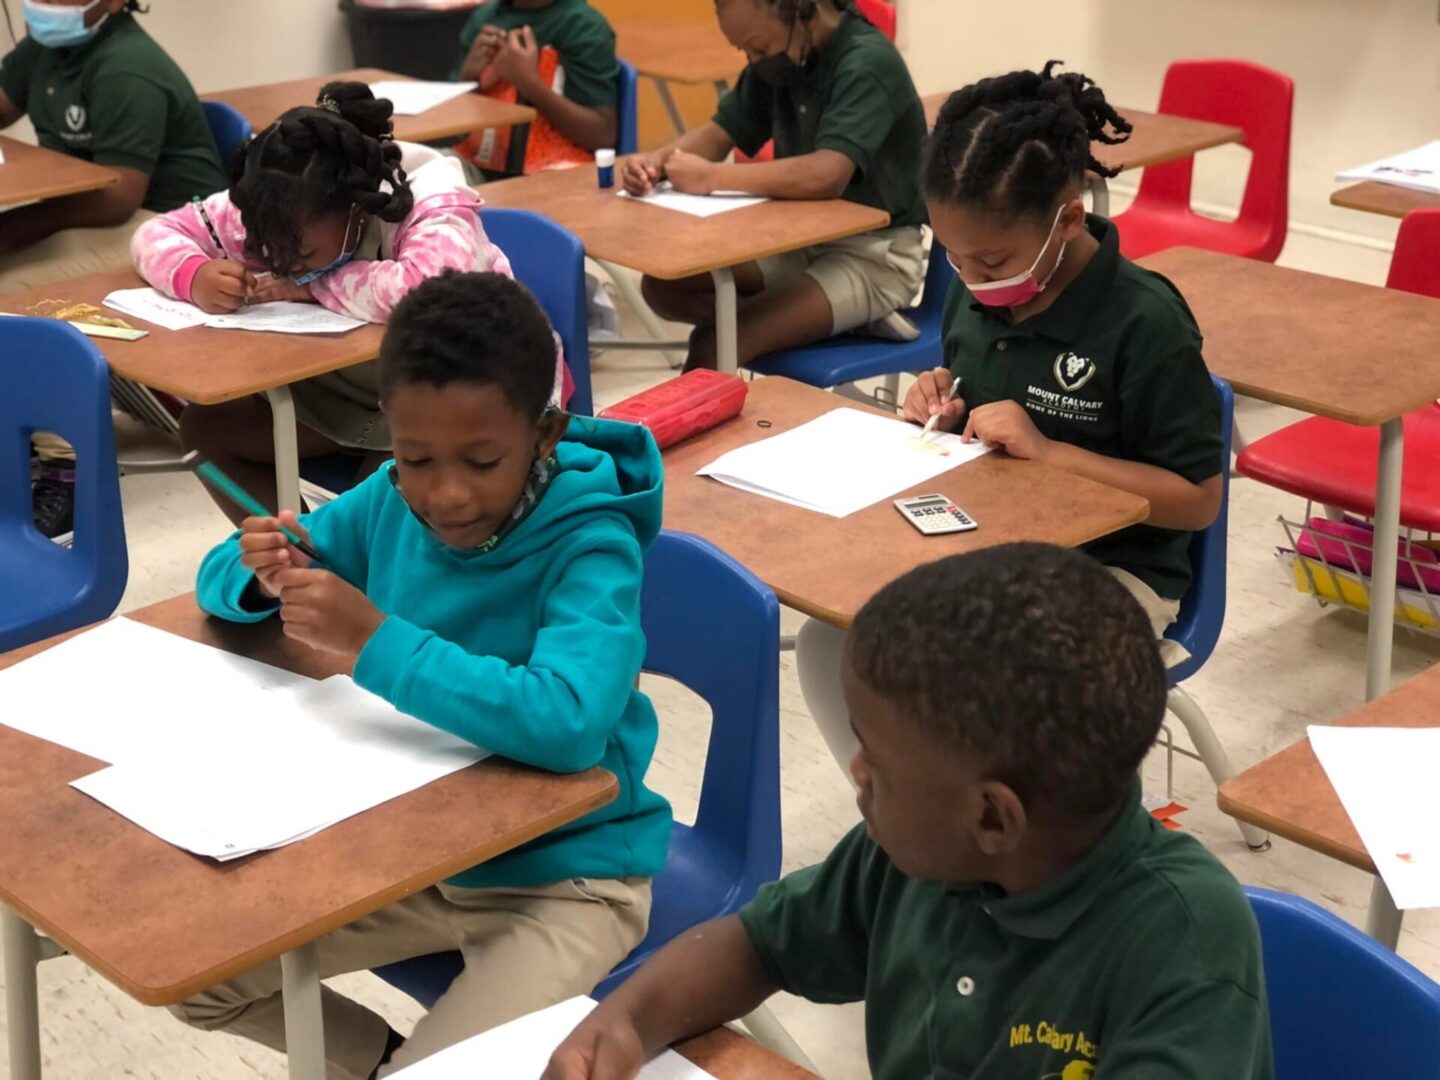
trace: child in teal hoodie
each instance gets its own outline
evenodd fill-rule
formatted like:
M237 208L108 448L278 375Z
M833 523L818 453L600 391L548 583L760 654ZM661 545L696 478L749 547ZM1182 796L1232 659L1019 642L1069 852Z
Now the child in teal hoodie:
M649 880L664 864L671 817L667 803L642 783L658 737L655 710L635 685L646 650L639 617L644 551L661 527L661 463L654 442L644 428L560 414L549 406L555 346L546 318L525 289L499 274L448 274L425 282L396 308L379 357L382 402L392 430L395 459L356 488L305 517L253 518L206 557L199 574L198 601L211 614L238 622L281 616L286 635L345 658L357 683L409 714L518 762L561 773L602 765L619 778L619 798L599 811L320 941L322 976L461 947L467 968L404 1044L380 1016L326 988L327 1075L364 1080L404 1066L468 1035L590 989L642 939L649 918ZM175 1011L193 1025L247 1035L278 1049L285 1045L278 964L272 964L183 1003ZM279 530L282 524L312 542L325 567L311 566Z

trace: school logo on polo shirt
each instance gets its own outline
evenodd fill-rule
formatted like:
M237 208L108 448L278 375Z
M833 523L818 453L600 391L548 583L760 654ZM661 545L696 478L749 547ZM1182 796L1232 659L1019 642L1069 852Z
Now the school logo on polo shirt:
M86 125L87 117L87 112L84 106L80 104L72 104L65 110L65 120L68 128L71 132L78 133L83 131Z
M1060 387L1070 393L1078 390L1091 380L1096 373L1096 366L1092 360L1080 357L1071 351L1057 355L1054 364L1054 372L1056 380Z

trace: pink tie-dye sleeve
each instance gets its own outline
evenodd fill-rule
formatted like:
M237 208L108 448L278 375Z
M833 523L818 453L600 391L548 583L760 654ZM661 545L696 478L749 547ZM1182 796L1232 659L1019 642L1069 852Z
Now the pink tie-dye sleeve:
M318 302L331 310L379 324L387 321L395 305L421 282L449 268L465 271L490 271L512 275L508 260L486 236L478 218L479 200L470 195L457 193L435 196L420 203L400 226L394 238L394 258L385 260L356 260L310 284L311 293Z
M231 202L227 192L220 192L204 200L204 206L222 241L223 249L217 248L195 205L191 203L147 221L132 235L131 256L135 269L150 285L171 297L179 297L182 290L177 288L177 277L183 277L181 271L198 259L229 258L243 263L245 234L238 209Z

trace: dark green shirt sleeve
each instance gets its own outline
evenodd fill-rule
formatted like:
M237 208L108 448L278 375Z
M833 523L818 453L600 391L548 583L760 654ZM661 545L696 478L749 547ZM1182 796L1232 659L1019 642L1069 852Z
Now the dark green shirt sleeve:
M882 884L889 865L882 853L868 840L863 824L843 839L823 864L803 869L765 886L739 915L768 977L781 989L819 1003L835 1004L861 1000L865 997L871 929Z
M742 153L752 156L773 136L773 92L747 69L741 74L736 86L725 94L720 101L713 119L730 137Z
M1094 1080L1126 1080L1140 1076L1148 1080L1209 1080L1220 1076L1236 1080L1271 1080L1273 1069L1267 1012L1262 1003L1232 982L1220 980L1186 984L1154 1002L1130 1023L1106 1034Z
M615 34L600 12L587 9L562 39L554 42L565 73L564 96L575 104L597 108L617 106L619 66L616 54Z
M0 61L0 88L15 106L23 111L28 111L28 95L32 69L39 46L27 37Z
M839 73L816 135L815 148L832 150L841 153L851 160L862 175L870 172L874 156L886 141L897 120L894 96L886 90L881 81L863 69L855 67Z
M459 52L451 69L450 81L459 81L465 60L474 42L486 24L494 21L497 3L485 3L475 10L462 28L459 40Z
M165 147L169 104L165 91L145 77L129 74L118 74L97 82L90 106L90 119L94 136L92 159L95 164L121 166L153 175Z
M1223 447L1219 401L1199 348L1188 343L1162 360L1134 361L1127 366L1119 385L1125 458L1167 469L1196 484L1221 472Z

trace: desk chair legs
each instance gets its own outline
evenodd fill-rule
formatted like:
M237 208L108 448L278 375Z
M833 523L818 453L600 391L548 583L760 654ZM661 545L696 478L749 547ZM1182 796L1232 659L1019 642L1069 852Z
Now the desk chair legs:
M795 1064L818 1075L819 1071L804 1052L764 1004L740 1020L757 1042Z
M736 287L732 271L728 267L710 271L715 287L716 319L717 371L726 374L738 373L738 304Z
M6 908L0 907L0 922L3 926L3 943L9 1055L9 1073L12 1080L40 1080L41 1072L38 996L36 971L40 956L39 940L33 929L23 918Z
M1089 189L1092 199L1092 212L1099 216L1109 218L1110 201L1107 181L1104 177L1096 175L1090 178Z
M845 631L814 619L808 619L795 638L796 667L802 693L807 707L830 751L848 781L855 786L848 765L860 748L849 722L848 711L842 692L841 673L846 635Z
M279 510L288 509L300 513L299 474L296 416L292 394L288 385L266 391L272 412L272 427Z
M1176 686L1170 689L1167 698L1167 708L1179 718L1184 725L1200 759L1205 765L1217 788L1235 774L1227 754L1201 708L1182 687ZM1248 847L1257 851L1266 850L1270 845L1269 834L1249 824L1236 822Z
M1394 628L1401 486L1403 459L1403 419L1395 419L1381 426L1375 510L1374 557L1367 642L1366 681L1366 701L1372 700L1389 690Z
M654 79L663 106L677 134L682 137L686 132L685 121L674 99L667 80L662 79Z
M596 263L610 279L623 300L639 320L648 334L658 343L667 342L667 331L659 318L649 306L629 273L611 263L596 259ZM664 351L667 362L672 369L678 369L684 365L684 355L678 352ZM592 352L604 349L624 347L619 343L597 339L592 342Z
M1377 875L1373 881L1370 905L1367 914L1365 930L1375 940L1393 951L1397 948L1403 914L1396 907L1392 897L1382 878Z
M321 994L317 945L312 942L282 955L283 1002L288 1060L288 1074L291 1080L325 1080L326 1072Z

